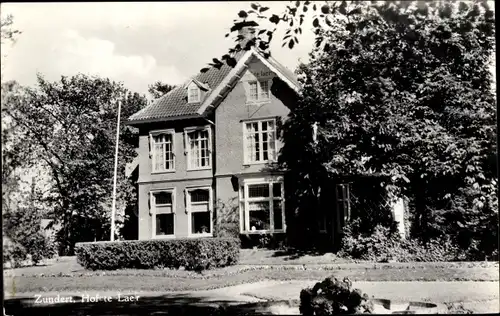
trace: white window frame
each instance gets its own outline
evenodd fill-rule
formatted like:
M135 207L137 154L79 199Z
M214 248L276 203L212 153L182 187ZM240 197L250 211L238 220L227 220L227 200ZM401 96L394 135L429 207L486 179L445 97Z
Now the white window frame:
M201 90L196 84L192 83L188 86L187 90L188 98L188 103L196 103L200 102L201 98ZM192 90L196 90L197 92L197 98L195 99L194 100L191 96L191 92Z
M282 233L286 232L285 206L284 185L284 180L282 176L276 177L254 178L240 179L239 184L239 204L240 226L240 232L246 234L277 233ZM270 208L269 210L270 222L270 229L266 230L258 230L252 231L250 225L250 219L249 202L262 202L268 200ZM260 184L269 184L269 197L249 198L249 185L257 185ZM282 229L274 229L274 205L275 200L281 201L282 223ZM274 197L273 192L273 183L281 183L281 193L280 197Z
M256 80L251 80L247 81L247 98L246 96L247 103L258 103L269 102L271 98L271 91L272 79L254 79ZM262 82L266 82L268 86L268 93L267 97L262 97L262 89L261 84ZM257 99L251 99L251 85L255 83L256 84L257 90Z
M149 193L150 213L152 220L152 230L151 228L152 235L152 239L172 238L176 237L175 233L176 233L176 188L167 188L165 189L158 189L150 190ZM154 194L162 192L170 193L172 197L172 209L173 219L174 225L173 234L167 235L156 235L156 214L157 216L156 208L156 204L154 198Z
M242 121L243 136L244 164L245 165L259 164L263 164L271 162L277 162L278 142L276 121L276 118L272 118L264 118L252 120L246 120ZM274 138L274 152L270 156L269 145L267 150L268 152L268 159L263 161L262 156L262 152L263 144L262 137L259 137L259 144L261 159L257 161L250 160L248 149L249 146L248 141L248 135L247 124L252 123L258 123L260 136L262 134L262 122L272 122L274 127L274 132L273 130Z
M150 150L150 155L152 163L151 169L153 173L162 173L175 172L176 159L175 154L175 129L166 129L164 130L158 130L150 131L149 135L150 143L149 142ZM172 158L172 167L169 169L155 170L156 163L155 156L155 146L154 137L160 135L170 135L172 140L171 144ZM163 152L163 157L165 157L166 152L164 147Z
M335 185L335 190L336 204L337 212L341 216L343 216L344 221L344 225L348 221L349 221L351 216L350 197L350 184L348 183L340 183ZM342 191L340 197L339 194L339 189ZM340 210L344 211L342 212L344 213L340 214Z
M189 187L185 189L185 202L186 212L188 219L188 237L212 237L213 235L213 192L212 187L208 186L198 186L194 187ZM208 209L209 214L210 212L210 233L192 233L192 216L191 216L193 212L191 208L191 203L190 192L196 190L208 190L209 194Z
M207 125L202 127L189 127L184 129L184 136L185 152L187 159L187 171L198 170L204 170L212 168L212 134L211 127ZM189 134L196 131L208 131L207 149L208 151L208 165L201 167L196 167L192 165L191 148L190 143ZM200 156L201 154L201 148L200 150Z

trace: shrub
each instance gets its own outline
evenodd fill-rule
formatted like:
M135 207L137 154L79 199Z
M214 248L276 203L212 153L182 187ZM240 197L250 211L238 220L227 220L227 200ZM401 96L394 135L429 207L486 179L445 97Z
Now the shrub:
M53 258L57 252L57 248L55 243L51 239L39 232L30 236L22 242L23 246L28 249L28 253L31 257L32 263L35 265L41 261L46 258Z
M346 257L354 259L369 260L373 261L388 260L392 255L390 250L396 247L399 241L399 236L395 234L388 228L378 225L375 228L373 233L368 235L362 234L358 235L354 235L351 230L351 227L347 226L342 239L340 253L339 251L339 256Z
M217 223L214 227L214 236L220 238L239 238L240 231L239 230L239 224L237 223Z
M13 242L7 238L4 237L3 254L3 264L10 262L12 268L20 267L22 261L27 260L28 254L25 248L20 244L16 242Z
M391 250L398 253L396 257L398 261L403 262L415 261L416 262L445 262L456 261L460 259L464 260L465 258L460 254L462 254L458 247L447 237L442 237L433 239L425 244L417 240L404 240Z
M307 288L302 290L300 294L300 305L299 310L302 315L330 315L341 314L364 313L371 313L373 310L373 304L369 299L367 294L363 294L359 289L352 289L352 282L346 277L342 282L332 276L321 282L316 283L313 288Z
M41 225L41 217L40 212L35 209L27 208L20 208L20 209L6 213L4 216L3 226L6 236L12 240L17 245L12 248L14 259L14 257L21 261L26 260L28 255L30 256L33 264L36 264L46 258L51 258L55 256L57 252L55 243L52 239L44 234ZM23 251L27 253L24 257ZM22 246L24 250L20 250Z
M198 239L144 240L136 241L94 242L77 244L75 249L78 263L90 270L111 270L129 268L149 269L160 268L176 268L183 267L187 270L199 271L208 269L236 264L239 257L240 240L232 238L200 238Z
M402 240L391 229L380 226L376 226L372 235L354 235L348 225L342 240L342 244L339 256L347 258L383 262L391 261L408 262L436 262L466 260L466 255L446 236L433 239L424 244L424 243L416 239Z
M216 210L214 218L214 236L222 238L239 238L240 229L239 224L239 202L237 196L236 198L232 198L226 201L222 201L221 199L217 200L216 205Z

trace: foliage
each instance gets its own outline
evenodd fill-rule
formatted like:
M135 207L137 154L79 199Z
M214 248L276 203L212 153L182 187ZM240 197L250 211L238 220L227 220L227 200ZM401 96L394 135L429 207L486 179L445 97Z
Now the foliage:
M11 257L14 261L25 260L29 254L33 264L37 264L43 259L52 258L56 253L56 245L50 237L44 234L41 225L41 216L37 209L29 208L20 208L20 209L3 214L3 224L4 234L12 241L13 245L11 248Z
M346 258L366 260L381 262L395 261L400 262L449 262L459 260L470 260L470 257L447 237L443 237L430 240L425 244L416 239L409 239L401 240L395 231L380 225L376 226L373 233L369 233L359 234L353 233L353 224L348 224L345 230L339 255Z
M233 198L225 202L219 198L216 203L216 209L214 219L214 236L222 238L239 238L240 232L239 225L238 198Z
M425 241L447 235L464 249L478 245L478 256L488 257L498 246L498 224L495 122L496 111L490 66L495 40L494 15L485 1L465 2L345 2L326 3L315 10L304 9L317 5L312 2L292 4L282 16L259 11L263 8L253 3L251 11L242 11L231 32L250 25L256 28L258 38L248 43L266 50L268 45L260 46L269 29L257 22L270 16L271 23L285 27L285 38L291 49L298 36L305 15L312 14L318 47L312 51L309 64L299 66L298 74L302 87L300 98L283 127L284 146L279 157L281 166L290 170L291 181L299 184L290 195L297 214L302 210L317 209L321 189L326 182L341 176L385 175L388 180L381 184L393 194L411 196L414 222L413 235ZM312 226L307 217L315 218L305 211L298 220L306 226Z
M170 91L174 89L176 87L173 85L167 84L160 81L156 81L156 82L150 85L148 85L148 91L154 99L157 99L166 94Z
M344 230L344 234L342 240L341 249L338 256L356 259L380 261L385 259L390 255L391 250L395 248L398 241L396 234L391 234L388 228L378 225L375 228L373 233L363 234L357 234L352 232L355 225L347 225Z
M452 302L450 303L444 303L447 309L447 312L450 314L473 314L473 311L464 307L464 303L462 302L456 303Z
M392 199L388 196L383 184L385 179L381 177L363 177L352 181L349 183L349 194L351 214L349 221L351 233L356 235L361 234L371 234L378 225L389 228L391 232L396 232L397 228L397 224L393 218L392 209Z
M8 14L6 17L1 19L0 24L0 32L1 44L3 44L7 41L9 41L14 42L17 35L21 34L21 31L18 30L13 28L13 15Z
M20 244L19 243L10 241L11 242L5 243L4 241L3 252L3 262L4 264L10 262L12 266L12 268L16 268L20 266L23 261L27 259L28 254L25 248ZM5 236L4 239L5 241Z
M358 19L365 14L368 7L376 10L378 16L383 24L396 22L403 23L412 23L414 17L406 12L399 12L395 7L403 9L410 9L418 13L419 18L426 18L437 6L443 6L444 1L388 1L384 2L376 1L337 1L333 2L299 1L290 1L283 12L274 12L258 3L251 3L249 10L240 10L234 20L229 33L225 34L225 38L235 33L234 40L236 44L231 49L219 59L214 57L209 66L220 67L224 63L233 68L236 64L234 56L239 52L253 47L263 52L265 57L271 55L270 48L279 26L285 31L282 40L282 47L286 46L292 49L298 44L303 31L312 30L315 36L315 46L327 51L332 47L325 39L325 30L331 30L338 22L343 20L350 23L349 29L354 29ZM482 7L485 11L488 18L493 20L494 14L487 1L481 0L474 3L476 7L471 15L476 17ZM243 38L238 32L245 28L254 28L256 36L252 40L243 42ZM444 4L445 9L440 11L440 16L447 17L452 13L450 4ZM464 11L468 9L469 2L461 1L456 4ZM364 26L378 24L378 20L364 22Z
M96 270L112 270L130 268L152 269L157 268L178 268L183 267L187 270L194 270L198 271L236 264L239 257L240 240L232 238L201 238L197 239L174 239L168 240L164 239L133 241L107 242L80 243L76 245L77 262L87 269Z
M76 241L109 239L110 213L113 173L117 107L118 102L122 102L121 118L130 116L148 103L144 97L126 90L122 84L113 82L107 79L89 77L82 75L63 77L57 82L49 82L39 75L36 88L22 88L15 90L7 101L8 105L3 114L16 124L16 132L26 136L21 148L26 161L36 163L36 168L47 170L51 184L51 191L44 193L39 202L49 206L52 211L48 216L56 220L55 224L62 224L62 229L58 234L63 254L71 254ZM136 153L134 149L137 138L135 130L122 124L120 130L117 202L117 226L121 223L126 203L134 203L135 196L132 185L125 175L125 165L133 160Z
M20 96L22 87L16 81L11 81L2 83L1 90L2 125L1 127L2 135L2 208L3 212L8 212L12 207L16 199L16 194L18 199L21 191L20 185L22 170L26 165L28 155L25 150L23 145L26 141L27 136L22 129L18 128L14 121L9 120L7 113L12 110L13 105L16 103L16 99Z
M341 281L332 276L321 282L316 283L313 288L307 288L302 290L300 294L300 305L299 310L302 315L325 315L371 313L373 310L373 305L369 299L367 294L363 294L359 289L352 289L352 282L347 278Z
M22 32L18 30L13 27L14 19L10 14L4 17L1 17L0 22L1 27L0 30L0 43L2 47L2 54L0 62L1 62L1 71L0 76L3 85L3 72L7 57L5 46L8 43L13 44L16 42L17 38Z

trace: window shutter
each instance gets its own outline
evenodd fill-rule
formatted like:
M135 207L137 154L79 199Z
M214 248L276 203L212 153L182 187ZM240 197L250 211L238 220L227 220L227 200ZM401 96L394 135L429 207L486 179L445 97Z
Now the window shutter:
M172 213L175 214L176 212L176 190L175 188L169 193L171 194L172 206Z
M212 153L212 143L213 145L212 138L212 130L210 126L207 127L208 137L208 143L207 145L209 154L210 153Z
M189 209L189 193L188 189L185 189L184 192L185 208L185 213L188 214L190 210Z
M152 215L152 200L153 196L152 192L149 192L148 206L149 210L149 215Z
M188 145L187 132L188 131L184 130L184 135L183 139L184 147L184 155L187 155L188 153Z
M153 147L154 149L153 142L153 137L150 133L148 137L149 151L149 157L151 158L153 155Z
M209 188L209 211L212 212L213 210L213 192L212 188Z

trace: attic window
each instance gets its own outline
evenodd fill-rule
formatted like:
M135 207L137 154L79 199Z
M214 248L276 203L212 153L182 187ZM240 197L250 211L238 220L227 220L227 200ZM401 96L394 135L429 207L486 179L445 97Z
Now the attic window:
M200 98L201 94L199 87L193 84L188 88L188 103L195 103L200 102Z

